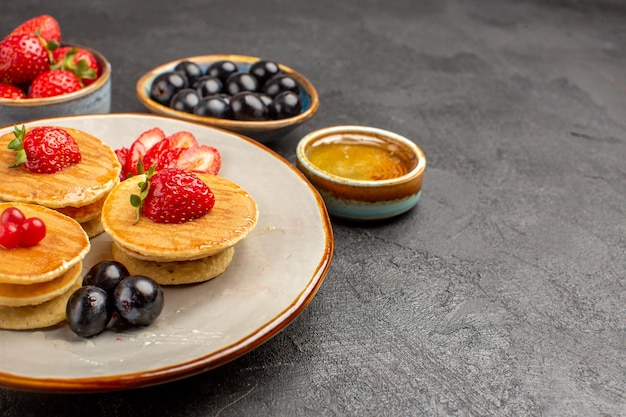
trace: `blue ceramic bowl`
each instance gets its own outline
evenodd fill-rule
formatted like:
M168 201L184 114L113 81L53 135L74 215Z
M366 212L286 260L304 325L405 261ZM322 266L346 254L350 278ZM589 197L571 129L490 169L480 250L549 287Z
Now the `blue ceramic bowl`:
M54 97L30 99L0 99L0 126L46 118L69 115L109 113L111 108L111 66L107 59L100 53L84 46L79 46L93 53L101 68L101 75L96 81L78 91Z
M156 102L150 98L150 89L154 79L163 72L170 71L181 61L190 61L196 63L205 71L211 63L224 60L229 60L236 64L240 71L247 71L251 64L261 59L257 57L238 55L203 55L184 58L161 65L153 69L140 78L136 85L136 93L139 100L148 110L154 113L170 117L198 123L227 130L248 136L262 143L270 142L280 138L313 116L319 107L319 100L317 92L312 83L302 75L294 70L281 64L279 66L282 72L296 79L301 88L300 96L302 103L302 110L298 115L282 119L262 121L245 121L202 116L172 109Z
M317 189L325 202L328 211L332 216L350 220L367 221L387 219L408 211L418 203L422 194L422 182L427 160L422 150L410 140L395 133L381 129L363 126L336 126L317 130L305 136L298 144L296 154L296 163L298 168Z

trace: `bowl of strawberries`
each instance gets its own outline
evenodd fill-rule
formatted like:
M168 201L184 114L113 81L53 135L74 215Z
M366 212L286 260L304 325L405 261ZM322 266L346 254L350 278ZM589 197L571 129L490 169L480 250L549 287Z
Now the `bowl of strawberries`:
M57 19L48 15L41 15L28 20L17 26L0 41L0 126L42 118L79 114L109 113L111 106L111 65L102 54L86 46L63 44L61 40L61 29Z

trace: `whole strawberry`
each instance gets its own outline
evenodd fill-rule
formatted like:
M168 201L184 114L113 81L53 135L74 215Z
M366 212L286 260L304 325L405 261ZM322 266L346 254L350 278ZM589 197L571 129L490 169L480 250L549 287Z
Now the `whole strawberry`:
M23 33L8 36L0 42L0 82L15 84L28 84L40 74L49 70L50 62L48 51L45 43L35 35Z
M14 85L5 83L0 83L0 98L9 99L18 99L25 98L25 94L22 89Z
M44 72L36 77L32 82L28 95L29 98L40 98L51 97L69 93L80 90L82 86L77 75L70 71L64 70L50 70Z
M50 126L37 127L30 129L27 133L24 125L20 128L14 126L14 138L7 147L17 152L16 162L9 167L15 168L22 165L28 170L35 173L54 173L64 169L81 161L81 155L78 147L72 136L65 130L61 128Z
M89 51L83 48L72 46L63 46L52 51L52 58L51 69L64 69L72 72L76 74L84 87L94 82L100 74L100 66L94 55Z
M131 204L139 210L141 209L146 217L157 223L181 223L201 217L208 213L215 204L215 198L213 193L210 189L201 179L191 172L173 168L164 169L155 173L152 166L146 176L146 181L142 181L139 185L141 194L134 194L131 198Z
M40 15L24 22L11 31L10 35L15 34L24 34L38 35L47 41L54 41L60 44L61 42L61 31L59 23L52 16L46 15Z

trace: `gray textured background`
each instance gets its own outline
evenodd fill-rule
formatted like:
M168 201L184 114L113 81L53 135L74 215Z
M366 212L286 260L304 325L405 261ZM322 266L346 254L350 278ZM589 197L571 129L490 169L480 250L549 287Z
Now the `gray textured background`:
M626 3L619 1L433 0L429 1L319 0L314 1L184 0L175 1L93 0L87 2L3 1L0 18L3 34L20 21L41 13L53 14L61 23L66 41L86 44L104 53L113 64L113 112L143 112L134 92L135 80L152 67L180 57L212 53L233 53L259 56L281 62L305 74L317 86L322 106L314 118L271 147L293 163L297 139L314 129L337 124L362 124L388 129L410 137L425 151L428 160L423 198L416 209L392 221L367 226L334 222L337 249L327 278L312 303L290 327L255 351L221 368L182 381L126 392L69 396L0 391L0 416L13 417L65 415L114 416L237 416L252 415L303 416L626 416Z

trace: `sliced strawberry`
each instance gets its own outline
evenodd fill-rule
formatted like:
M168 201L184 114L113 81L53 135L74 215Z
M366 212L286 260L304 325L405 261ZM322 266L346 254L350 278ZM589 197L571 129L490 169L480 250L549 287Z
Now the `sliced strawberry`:
M193 146L198 145L196 137L191 133L187 131L180 131L171 135L167 138L169 142L169 148L187 148Z
M221 157L219 151L214 147L206 145L197 145L185 149L180 154L176 162L176 168L189 171L212 174L216 175L219 171L221 167Z
M179 147L180 148L175 148L169 149L162 153L158 162L157 167L158 170L169 168L176 168L178 160L180 156L187 148L183 148Z
M167 138L165 138L160 141L151 147L146 153L143 158L143 162L146 169L155 164L159 167L159 162L163 154L170 149L170 144Z
M120 180L124 180L126 178L127 174L125 170L126 163L129 153L129 148L123 147L118 149L114 151L120 164L122 168L120 174Z
M146 154L152 147L165 138L165 134L162 129L155 127L142 133L132 144L129 150L129 153L126 162L125 170L127 174L133 175L137 174L137 165L140 159L143 163L143 159Z

